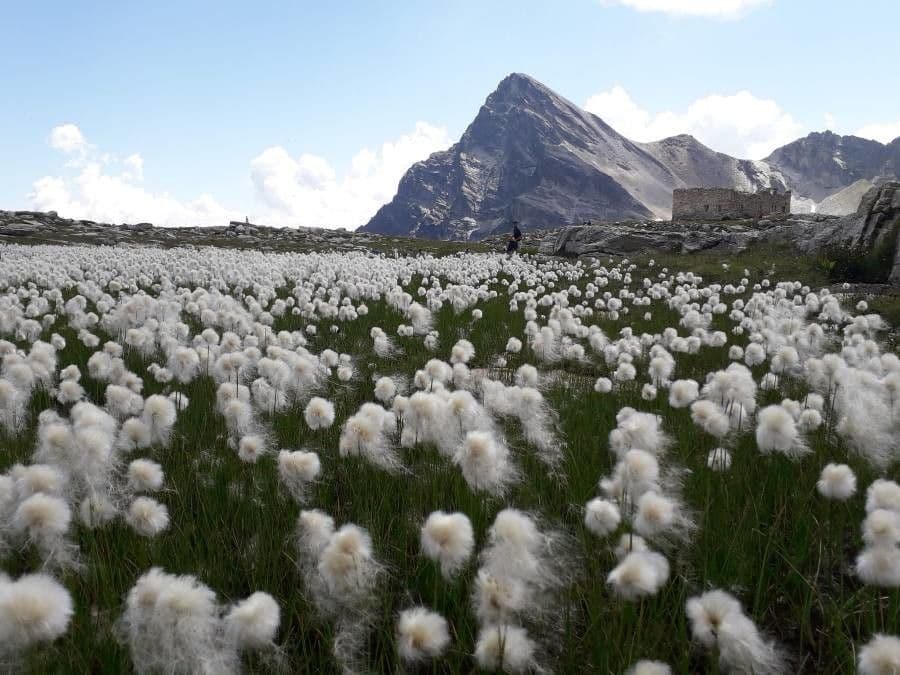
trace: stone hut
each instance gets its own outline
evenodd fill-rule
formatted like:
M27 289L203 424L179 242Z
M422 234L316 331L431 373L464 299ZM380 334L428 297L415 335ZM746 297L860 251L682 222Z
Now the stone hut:
M765 190L753 193L724 188L687 188L673 190L672 220L721 220L759 218L774 215L786 215L790 213L791 191L779 192L775 190Z

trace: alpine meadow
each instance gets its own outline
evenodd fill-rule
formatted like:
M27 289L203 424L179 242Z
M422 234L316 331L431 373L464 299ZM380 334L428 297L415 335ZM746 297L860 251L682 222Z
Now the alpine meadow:
M752 256L570 259L493 253L264 252L224 248L3 245L0 266L0 443L4 473L0 478L0 660L5 671L23 673L634 673L900 673L900 364L888 322L850 291L787 259L775 267Z

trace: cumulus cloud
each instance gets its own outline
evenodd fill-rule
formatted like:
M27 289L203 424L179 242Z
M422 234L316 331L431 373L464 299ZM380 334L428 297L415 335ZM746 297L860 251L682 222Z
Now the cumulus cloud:
M772 4L773 0L601 0L608 5L621 5L645 13L663 13L671 15L707 17L726 19L739 18L748 12L761 6Z
M79 152L85 152L88 148L87 143L79 127L74 124L68 123L54 127L51 131L48 141L49 145L53 148L69 154Z
M886 144L900 137L900 120L892 122L880 123L874 123L866 125L855 132L855 135L864 138L875 140Z
M451 144L446 130L418 121L414 130L394 141L386 142L377 151L365 147L352 158L349 169L341 176L325 158L305 153L294 158L283 146L268 147L251 161L251 177L259 197L271 210L271 218L277 222L290 225L352 228L364 224L380 207L394 196L399 180L410 165L427 157L433 152L447 148Z
M210 195L204 194L193 200L182 201L168 194L149 191L143 186L144 170L143 158L138 154L133 154L120 161L111 155L100 153L88 143L80 129L74 124L66 124L53 128L49 141L51 146L67 154L80 153L77 161L67 163L65 175L45 176L35 181L28 197L34 209L45 211L55 211L65 217L115 223L148 221L160 226L194 225L224 225L229 219L243 218L242 214L225 208Z
M718 151L742 158L761 159L778 147L794 140L806 132L803 126L773 100L759 98L747 91L740 91L732 95L712 94L693 101L683 112L665 111L652 113L635 102L623 87L616 85L610 89L591 96L585 104L584 108L600 117L618 131L630 139L642 142L657 140L669 136L686 133L694 136L704 144Z

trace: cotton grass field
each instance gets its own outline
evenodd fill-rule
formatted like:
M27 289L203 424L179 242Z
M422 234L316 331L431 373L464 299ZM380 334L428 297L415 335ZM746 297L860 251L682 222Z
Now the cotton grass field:
M746 673L900 673L900 380L900 360L884 340L887 323L865 305L738 259L696 275L690 259L580 262L482 254L403 256L102 247L4 246L0 266L0 431L4 474L0 479L0 659L6 671L34 673Z

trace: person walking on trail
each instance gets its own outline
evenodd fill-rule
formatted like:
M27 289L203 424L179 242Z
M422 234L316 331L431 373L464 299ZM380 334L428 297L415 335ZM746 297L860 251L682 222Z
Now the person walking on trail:
M518 226L518 221L512 221L512 229L511 236L508 243L506 252L509 256L517 252L522 237L522 233Z

